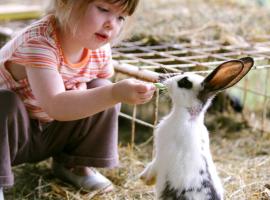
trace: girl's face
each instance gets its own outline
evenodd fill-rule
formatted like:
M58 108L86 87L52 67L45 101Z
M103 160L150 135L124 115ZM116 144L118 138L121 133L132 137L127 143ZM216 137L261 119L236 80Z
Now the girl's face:
M102 0L97 0L89 3L87 9L86 7L86 12L78 22L76 31L74 36L77 41L84 47L94 50L115 39L119 34L124 24L125 19L127 16L127 14L122 12L120 7L114 4L110 4Z

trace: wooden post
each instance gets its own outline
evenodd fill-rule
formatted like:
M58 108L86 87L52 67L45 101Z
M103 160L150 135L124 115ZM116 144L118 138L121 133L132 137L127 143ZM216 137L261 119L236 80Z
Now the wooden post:
M41 6L35 5L25 5L11 4L8 4L4 5L0 5L0 20L4 21L15 20L33 19L41 17L43 13Z

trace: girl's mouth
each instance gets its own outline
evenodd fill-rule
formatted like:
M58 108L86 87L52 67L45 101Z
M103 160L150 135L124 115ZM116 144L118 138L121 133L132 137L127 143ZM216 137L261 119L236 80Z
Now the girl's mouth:
M98 40L102 41L103 42L108 40L108 36L104 34L96 33L95 34Z

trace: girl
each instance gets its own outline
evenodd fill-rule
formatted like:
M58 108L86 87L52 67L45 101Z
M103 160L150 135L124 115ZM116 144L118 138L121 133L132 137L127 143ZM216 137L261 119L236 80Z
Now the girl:
M52 7L49 14L25 29L3 47L0 52L0 177L0 198L3 187L14 185L14 181L11 167L26 162L36 162L53 156L53 170L56 176L77 186L90 190L103 189L107 192L113 188L111 182L91 167L115 167L118 163L117 142L119 103L136 104L142 104L147 102L151 99L155 89L153 84L141 82L131 79L123 80L113 84L106 79L113 75L112 61L110 43L116 39L122 30L126 20L135 10L139 0L53 0Z

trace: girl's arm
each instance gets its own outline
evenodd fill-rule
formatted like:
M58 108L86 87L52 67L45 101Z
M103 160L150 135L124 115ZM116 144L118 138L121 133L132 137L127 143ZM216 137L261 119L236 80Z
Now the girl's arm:
M35 97L38 101L40 105L49 116L56 120L62 121L66 121L80 119L97 113L111 107L120 102L131 104L139 104L147 102L151 99L155 89L154 84L145 83L131 79L127 79L110 85L86 90L76 90L66 91L64 85L61 75L55 70L43 68L26 67L27 76L32 90Z

